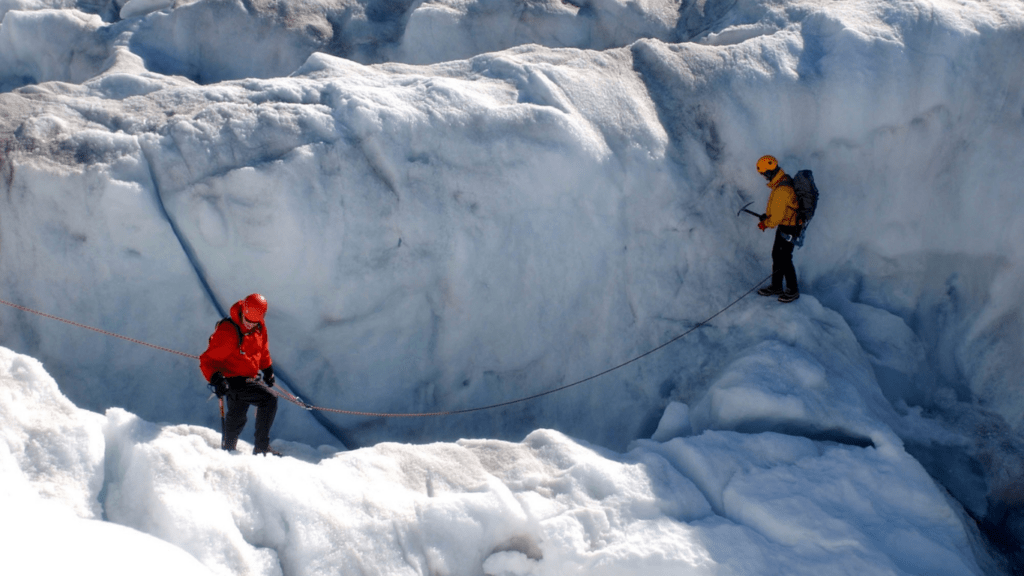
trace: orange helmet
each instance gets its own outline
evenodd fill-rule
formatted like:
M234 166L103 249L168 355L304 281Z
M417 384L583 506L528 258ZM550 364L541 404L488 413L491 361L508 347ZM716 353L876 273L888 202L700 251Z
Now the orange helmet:
M249 295L244 299L242 308L244 318L252 322L262 322L268 307L267 300L261 294L255 293Z
M778 168L778 163L775 157L768 155L764 155L757 162L756 168L759 173L764 174Z

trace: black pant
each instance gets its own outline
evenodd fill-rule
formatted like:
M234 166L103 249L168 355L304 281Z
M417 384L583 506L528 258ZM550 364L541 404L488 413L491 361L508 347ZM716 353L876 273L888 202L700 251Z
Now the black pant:
M255 439L255 450L259 452L266 451L269 447L270 440L269 435L277 410L277 398L266 389L258 384L247 383L245 378L228 378L230 389L226 395L227 411L225 422L224 437L224 448L228 450L234 450L239 436L247 421L247 412L250 405L256 405Z
M778 290L783 290L783 280L785 280L787 290L791 292L799 292L796 274L792 259L794 248L793 243L784 239L783 234L787 234L795 240L800 232L799 226L777 226L772 252L773 268L771 286Z

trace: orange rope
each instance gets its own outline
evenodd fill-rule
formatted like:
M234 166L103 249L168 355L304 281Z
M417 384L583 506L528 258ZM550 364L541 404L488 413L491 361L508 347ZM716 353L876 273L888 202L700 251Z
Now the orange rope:
M69 320L48 314L9 302L0 299L0 304L4 304L13 308L65 323L74 326L82 328L138 344L162 351L183 356L187 358L198 360L198 356L151 344L135 339L89 326Z
M309 411L318 411L349 415L384 418L389 417L430 417L456 415L492 409L528 401L576 386L612 372L641 359L673 343L705 325L732 307L755 290L772 276L770 274L745 293L711 316L695 325L681 334L646 352L601 372L565 385L529 396L489 405L465 409L445 411L413 413L382 413L344 410L310 405L275 384L272 388L264 386L269 392ZM68 324L159 350L198 360L197 356L150 344L142 341L92 327L11 303L0 299L0 303L14 308Z

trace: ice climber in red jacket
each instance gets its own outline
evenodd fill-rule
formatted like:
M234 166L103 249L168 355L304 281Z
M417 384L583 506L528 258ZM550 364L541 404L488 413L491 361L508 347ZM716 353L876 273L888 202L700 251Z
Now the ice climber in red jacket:
M281 454L270 448L269 432L277 412L277 397L267 390L275 381L264 317L268 307L266 298L259 294L251 294L231 307L230 316L218 323L206 350L200 357L200 369L218 397L226 397L228 408L223 431L223 449L235 451L238 438L247 421L247 413L250 405L256 405L255 439L254 454Z

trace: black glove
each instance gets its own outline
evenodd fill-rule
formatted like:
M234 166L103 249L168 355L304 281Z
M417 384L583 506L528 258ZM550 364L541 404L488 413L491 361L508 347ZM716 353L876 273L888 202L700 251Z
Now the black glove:
M263 379L265 383L268 387L272 387L275 385L276 381L275 377L273 373L273 369L272 364L262 371L263 373Z
M209 385L212 391L219 397L223 397L228 391L229 387L228 382L221 372L215 372L211 378Z

